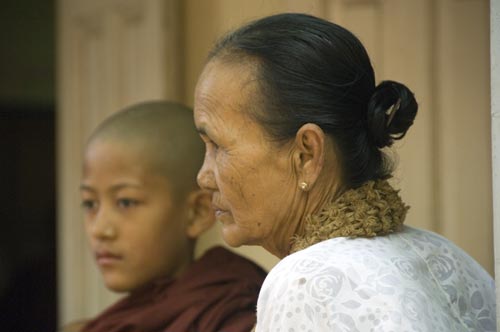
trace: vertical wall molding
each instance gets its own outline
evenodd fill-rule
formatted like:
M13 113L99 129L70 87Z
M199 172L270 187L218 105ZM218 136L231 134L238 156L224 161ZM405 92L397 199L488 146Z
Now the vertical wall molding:
M436 1L435 20L435 74L438 123L437 142L437 177L439 192L439 231L455 242L475 258L492 273L493 269L493 253L491 183L491 127L489 85L489 27L488 23L489 9L488 1L450 0Z

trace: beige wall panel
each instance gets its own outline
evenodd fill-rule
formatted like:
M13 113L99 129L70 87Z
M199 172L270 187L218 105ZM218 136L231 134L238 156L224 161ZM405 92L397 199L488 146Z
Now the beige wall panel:
M325 0L326 6L326 18L348 29L361 40L369 55L374 67L377 72L382 68L383 64L381 56L382 56L383 44L382 46L383 30L382 32L384 15L382 2L374 0Z
M432 230L439 231L439 221L436 217L437 209L435 179L435 157L434 153L436 124L434 120L436 111L433 101L433 86L434 76L432 70L433 63L432 42L432 6L430 1L390 0L384 2L384 19L381 57L383 61L383 66L378 74L378 80L390 79L404 83L414 92L419 104L419 112L415 122L404 139L394 144L394 149L398 155L397 169L394 180L401 189L403 198L411 207L407 220L408 224L417 226Z
M378 74L378 80L390 79L404 83L414 92L419 104L419 112L414 124L402 141L395 143L394 149L398 155L397 169L394 180L401 189L403 198L411 207L407 220L408 224L436 231L439 230L439 222L436 218L435 183L434 133L437 129L435 121L435 110L432 91L434 77L432 73L433 60L432 45L432 1L388 0L384 3L383 37L381 41L383 46L381 54L383 65Z
M437 67L438 83L436 87L438 99L439 128L438 137L438 183L440 190L440 209L441 231L467 251L492 273L493 270L492 199L491 157L489 97L489 3L485 0L443 0L438 2L436 22Z

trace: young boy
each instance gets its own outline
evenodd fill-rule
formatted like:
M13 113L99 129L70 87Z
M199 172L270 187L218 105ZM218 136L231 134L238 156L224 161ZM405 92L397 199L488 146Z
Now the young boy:
M81 195L85 218L85 227L91 248L106 285L112 291L130 293L84 326L82 331L100 332L129 331L208 332L245 332L251 329L255 321L255 307L258 294L265 273L255 264L220 247L212 249L197 261L193 260L195 239L215 223L210 194L199 189L196 184L196 174L203 161L204 147L195 129L190 110L177 104L165 102L148 102L133 106L112 116L102 123L91 136L85 150Z

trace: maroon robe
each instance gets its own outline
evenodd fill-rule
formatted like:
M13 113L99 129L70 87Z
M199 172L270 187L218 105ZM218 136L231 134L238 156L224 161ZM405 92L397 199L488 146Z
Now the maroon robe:
M249 332L255 323L256 318L255 311L258 294L266 273L254 263L221 247L216 247L211 249L195 262L177 279L167 279L156 282L120 300L84 326L82 331L89 332Z

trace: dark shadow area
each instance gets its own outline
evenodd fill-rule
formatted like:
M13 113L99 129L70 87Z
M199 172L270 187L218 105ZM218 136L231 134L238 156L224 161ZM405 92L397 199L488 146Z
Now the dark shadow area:
M0 218L1 222L0 241L0 331L22 332L27 331L53 332L57 330L57 287L55 199L56 189L55 152L56 148L55 135L55 0L2 0L0 7L0 135Z
M55 188L55 158L54 111L47 109L17 109L0 105L0 152L2 156L0 166L0 182L3 186L0 191L2 230L0 237L0 323L2 331L56 331L56 247Z

